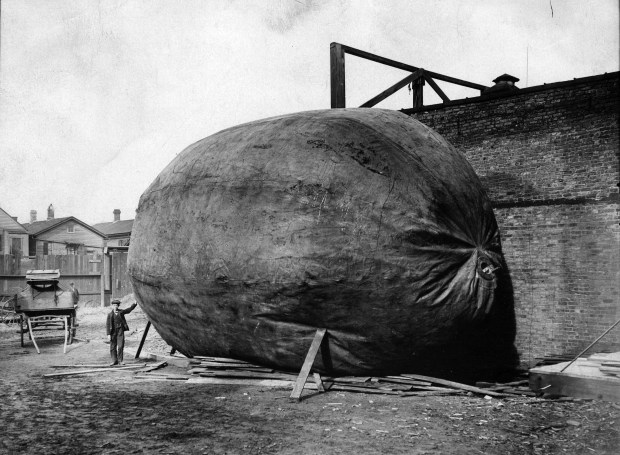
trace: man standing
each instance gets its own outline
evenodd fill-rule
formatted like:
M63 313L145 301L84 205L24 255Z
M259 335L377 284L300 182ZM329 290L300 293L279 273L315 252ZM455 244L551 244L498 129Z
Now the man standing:
M137 305L136 301L129 308L122 310L119 309L120 304L120 300L115 299L111 302L112 310L108 313L106 323L106 331L110 344L110 351L112 362L110 365L124 365L123 359L124 341L124 332L130 330L124 316L131 312Z
M74 282L71 282L70 285L70 290L72 297L74 308L77 308L79 302L79 298L80 296L79 292L76 287L75 289Z
M76 318L78 305L80 296L79 292L75 286L73 281L70 284L70 290L72 298L73 304L74 309L70 317L69 322L69 329L73 331L72 336L75 337L75 331L77 326L78 326Z

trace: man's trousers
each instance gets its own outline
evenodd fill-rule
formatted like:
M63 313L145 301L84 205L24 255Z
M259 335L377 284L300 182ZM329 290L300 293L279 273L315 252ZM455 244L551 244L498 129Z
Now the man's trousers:
M123 362L124 340L124 331L121 329L111 333L110 339L110 352L112 360L115 364Z

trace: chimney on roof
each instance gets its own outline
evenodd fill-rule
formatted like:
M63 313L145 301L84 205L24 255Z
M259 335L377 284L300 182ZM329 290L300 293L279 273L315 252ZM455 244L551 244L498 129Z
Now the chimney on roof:
M496 84L488 88L484 92L484 94L493 93L512 92L520 89L514 84L521 79L515 77L508 74L503 74L492 81Z
M31 210L30 213L30 223L35 223L37 220L37 211L35 210Z
M18 221L18 217L15 216L10 218L14 219L13 220L17 222Z
M120 209L114 209L113 213L114 215L114 222L119 221L120 221L120 216L121 212Z
M51 220L54 219L54 208L52 204L50 204L47 210L47 220Z

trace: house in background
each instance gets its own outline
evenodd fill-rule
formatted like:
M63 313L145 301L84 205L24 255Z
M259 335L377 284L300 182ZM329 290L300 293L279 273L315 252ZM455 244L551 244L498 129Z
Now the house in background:
M48 208L48 216L46 221L36 221L36 211L30 210L31 222L23 225L29 236L29 249L31 255L72 255L92 253L102 249L106 235L84 222L72 216L60 218L54 218L54 209L51 204Z
M128 247L130 243L130 238L134 220L120 220L121 211L116 208L113 212L114 217L112 222L100 223L93 225L96 230L103 233L107 239L107 247Z
M110 292L111 298L121 298L129 293L133 292L132 286L127 273L127 260L131 234L134 220L120 220L121 211L118 208L112 211L114 217L112 222L94 224L93 227L106 236L106 246L104 249L104 255L106 262L106 270L110 271L106 281L106 292Z
M114 221L92 226L72 216L59 218L54 217L54 208L51 204L47 210L47 220L37 221L37 210L30 210L30 223L19 224L16 219L0 209L0 256L13 256L0 261L0 295L17 286L23 287L25 283L24 271L31 269L59 269L66 284L74 280L81 294L103 306L113 298L122 298L132 292L132 287L127 274L127 258L133 220L120 221L120 210L114 210Z
M0 255L17 255L28 256L29 252L28 231L17 221L17 217L12 217L0 207Z

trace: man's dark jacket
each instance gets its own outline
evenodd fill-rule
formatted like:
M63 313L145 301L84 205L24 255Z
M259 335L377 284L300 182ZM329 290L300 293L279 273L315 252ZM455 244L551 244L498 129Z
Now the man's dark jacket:
M123 331L128 331L129 328L124 315L129 313L138 305L135 303L126 309L119 309L118 312L120 313L123 327ZM109 336L114 328L114 311L110 311L107 316L106 325L106 334Z

